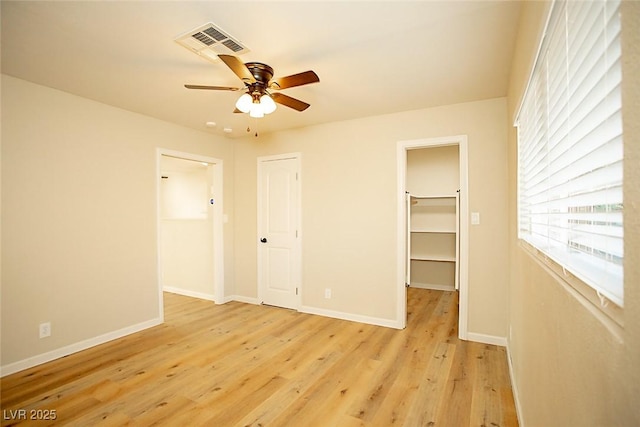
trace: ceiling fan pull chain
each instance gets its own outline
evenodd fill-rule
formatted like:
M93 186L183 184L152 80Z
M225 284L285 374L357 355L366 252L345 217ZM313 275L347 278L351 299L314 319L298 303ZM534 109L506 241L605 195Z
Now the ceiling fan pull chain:
M259 123L258 118L253 117L255 118L250 117L250 119L253 123L254 121L254 131L255 129L254 137L256 137L257 138L259 134L258 133ZM248 126L247 131L250 131L250 129Z

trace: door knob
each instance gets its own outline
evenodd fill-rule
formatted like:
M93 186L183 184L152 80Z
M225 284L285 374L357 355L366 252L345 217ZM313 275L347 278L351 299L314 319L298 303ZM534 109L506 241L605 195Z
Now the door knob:
M264 238L262 238L259 240L263 243L267 243L267 239L263 237Z

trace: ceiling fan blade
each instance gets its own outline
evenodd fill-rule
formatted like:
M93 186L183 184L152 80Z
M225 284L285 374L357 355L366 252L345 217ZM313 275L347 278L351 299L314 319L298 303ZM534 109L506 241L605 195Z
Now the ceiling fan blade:
M235 91L240 90L244 88L229 87L223 86L214 86L200 85L196 85L184 84L185 88L192 89L216 90L218 90Z
M230 55L219 54L218 56L238 77L244 82L255 83L256 81L250 70L246 66L241 60L234 56Z
M307 71L300 73L283 77L275 78L270 81L270 89L283 89L319 82L319 78L315 72L311 71Z
M274 93L270 95L274 101L278 103L299 111L304 111L311 105L309 104L284 94L278 93Z

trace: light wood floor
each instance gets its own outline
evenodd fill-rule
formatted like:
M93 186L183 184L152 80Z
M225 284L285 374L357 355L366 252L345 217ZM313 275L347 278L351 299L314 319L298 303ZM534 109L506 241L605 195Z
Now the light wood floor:
M125 425L290 426L517 426L505 350L499 347L457 340L457 297L456 293L409 288L408 325L404 331L303 314L288 310L233 302L223 305L172 294L165 294L165 324L1 379L3 425L28 425L121 426ZM25 409L27 417L55 412L56 421L22 421L14 419L18 409Z

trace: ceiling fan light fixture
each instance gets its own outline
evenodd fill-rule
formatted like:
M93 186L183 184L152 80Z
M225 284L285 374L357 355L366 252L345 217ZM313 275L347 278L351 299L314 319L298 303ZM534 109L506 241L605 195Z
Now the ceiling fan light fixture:
M236 108L242 112L245 113L250 112L251 109L253 104L253 98L249 93L245 93L237 100L236 104Z
M270 114L276 110L276 105L272 98L267 94L265 94L261 96L260 100L260 104L262 107L264 114Z
M265 112L263 106L259 103L253 103L249 112L250 117L256 118L260 118L264 117Z

